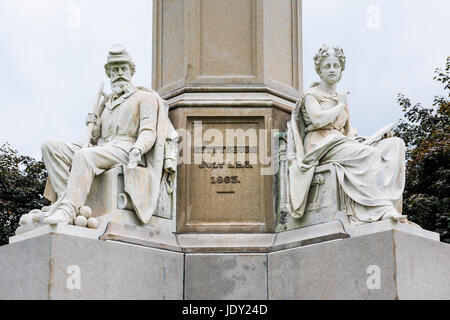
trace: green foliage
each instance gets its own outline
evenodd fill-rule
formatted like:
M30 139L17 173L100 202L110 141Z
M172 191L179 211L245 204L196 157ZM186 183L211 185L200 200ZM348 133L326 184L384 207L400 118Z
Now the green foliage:
M49 203L43 196L47 174L43 162L37 161L31 157L19 155L17 151L12 149L9 144L3 144L0 148L0 245L7 244L9 237L13 236L18 224L21 215L28 212L33 209L41 207Z
M439 232L441 236L441 240L450 243L450 121L450 103L449 99L450 81L450 57L448 57L445 70L436 69L434 79L443 84L447 96L435 96L432 108L423 108L420 103L412 105L409 99L402 95L399 95L398 101L404 112L404 119L395 132L405 141L407 149L406 178L406 183L403 203L404 213L408 215L410 220L420 224L423 228Z

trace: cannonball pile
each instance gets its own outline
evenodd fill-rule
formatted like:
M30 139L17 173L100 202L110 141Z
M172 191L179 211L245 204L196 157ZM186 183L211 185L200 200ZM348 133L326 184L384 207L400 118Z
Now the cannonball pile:
M92 217L92 212L91 208L87 206L84 206L79 209L79 212L77 216L74 221L74 224L77 226L90 228L95 229L98 227L98 221L96 218Z

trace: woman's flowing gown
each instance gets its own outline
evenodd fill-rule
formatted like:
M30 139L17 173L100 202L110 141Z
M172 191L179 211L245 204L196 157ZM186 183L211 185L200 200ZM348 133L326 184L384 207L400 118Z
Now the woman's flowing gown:
M295 219L303 216L307 203L308 193L314 174L315 168L319 165L332 163L336 169L341 210L347 213L351 224L358 224L380 220L386 214L394 210L401 214L401 206L405 177L404 163L405 157L405 146L403 140L394 137L381 140L371 145L365 145L346 135L350 131L348 113L343 109L333 121L321 127L316 126L308 115L305 105L306 96L310 95L318 101L322 109L330 109L338 104L337 95L331 95L321 90L317 86L308 90L302 98L299 105L300 110L296 125L290 125L290 130L297 130L297 134L291 134L290 144L304 148L303 156L297 156L289 167L288 189L291 214ZM305 133L303 140L300 131Z

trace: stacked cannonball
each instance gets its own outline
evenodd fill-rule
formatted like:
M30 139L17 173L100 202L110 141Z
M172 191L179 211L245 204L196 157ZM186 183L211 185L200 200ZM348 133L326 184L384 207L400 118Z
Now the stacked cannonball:
M79 212L77 216L74 221L74 224L77 226L90 228L95 229L98 227L98 221L96 218L92 217L92 212L91 208L87 206L84 206L79 209Z

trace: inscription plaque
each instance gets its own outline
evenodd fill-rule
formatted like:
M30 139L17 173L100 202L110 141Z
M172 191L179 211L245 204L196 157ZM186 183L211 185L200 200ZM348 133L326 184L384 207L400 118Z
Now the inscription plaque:
M263 197L265 193L265 176L260 174L259 147L259 142L260 129L264 129L264 117L250 117L246 118L230 117L211 118L207 117L189 118L189 126L193 142L191 153L192 164L188 166L187 170L189 185L188 207L186 219L187 225L212 225L249 226L253 225L257 228L265 225L265 203Z

